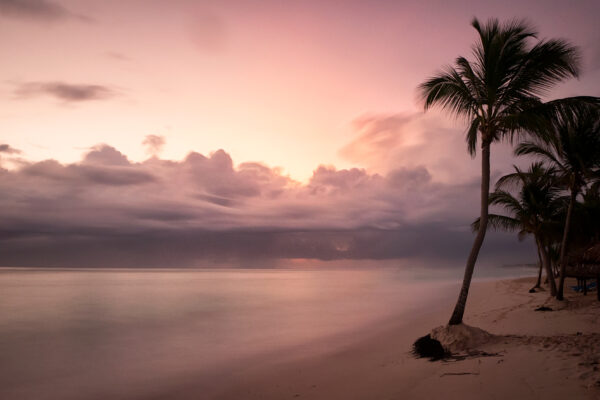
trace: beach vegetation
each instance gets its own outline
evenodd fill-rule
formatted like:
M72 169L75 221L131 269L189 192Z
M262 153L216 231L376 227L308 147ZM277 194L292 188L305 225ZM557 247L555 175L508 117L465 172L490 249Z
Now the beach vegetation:
M492 143L518 138L523 134L545 135L548 131L548 117L564 107L568 107L571 101L545 103L542 99L555 84L565 79L578 76L580 60L578 49L563 39L538 40L538 34L528 21L514 20L502 23L497 19L491 19L484 23L475 18L472 23L479 37L472 48L472 58L458 57L452 66L448 66L418 86L426 110L437 106L466 121L468 127L466 131L467 148L470 155L474 156L479 145L481 153L481 193L479 225L471 250L467 259L463 281L457 302L449 321L450 326L462 323L470 285L478 255L484 240L489 219L490 153Z

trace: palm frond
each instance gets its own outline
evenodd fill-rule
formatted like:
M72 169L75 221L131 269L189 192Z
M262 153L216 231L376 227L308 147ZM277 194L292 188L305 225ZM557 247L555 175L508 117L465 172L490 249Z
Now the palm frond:
M495 214L488 214L488 229L498 230L505 231L513 232L521 229L521 225L519 220L508 216ZM471 225L471 229L474 233L478 231L480 226L480 218L477 218Z
M496 189L512 189L520 187L522 184L522 172L517 168L519 167L514 166L515 169L517 169L517 172L505 175L499 178L495 186Z
M453 114L460 117L472 118L476 113L476 105L475 95L471 91L459 73L453 67L447 67L446 70L439 73L435 76L426 81L419 86L419 92L424 101L425 110L437 105L449 111Z
M554 100L543 103L531 110L551 121L560 122L572 122L575 115L584 115L588 113L594 113L600 105L600 98L592 96L573 96ZM586 118L593 116L588 114Z
M489 195L489 205L498 205L503 207L514 214L520 213L523 209L522 205L517 198L516 198L510 193L506 191L502 190L497 190Z
M562 164L556 156L552 151L533 142L527 141L519 144L514 151L515 155L519 156L526 155L530 155L538 157L545 161L550 163L551 165L555 165L562 169Z
M475 117L471 123L466 135L466 140L469 154L474 157L476 153L477 143L477 136L480 124L481 119L479 117Z
M572 45L567 41L560 39L544 40L537 43L521 58L520 62L505 89L503 100L507 100L514 96L526 96L535 97L544 95L558 82L569 77L577 77L579 74L580 57L578 48Z

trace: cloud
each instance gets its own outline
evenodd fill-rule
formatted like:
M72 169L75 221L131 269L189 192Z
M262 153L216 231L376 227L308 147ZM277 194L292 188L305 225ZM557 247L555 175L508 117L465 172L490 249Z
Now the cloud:
M84 157L83 163L86 164L115 165L127 166L131 164L130 163L127 157L123 154L114 148L107 145L102 144L94 147L91 151L87 153Z
M23 153L19 150L14 148L7 144L0 144L0 153L11 154L20 154Z
M151 173L131 167L131 164L119 166L118 164L98 164L83 162L79 164L73 164L65 166L52 159L24 166L22 171L25 175L49 182L53 181L60 184L69 185L71 189L76 189L80 190L88 186L105 185L117 186L142 184L155 181L156 179Z
M6 164L6 162L19 164L20 160L20 156L23 152L7 144L0 144L0 170L2 170L2 166Z
M0 0L0 15L5 17L36 20L41 21L55 21L73 18L90 22L92 20L88 17L73 13L58 3L46 0Z
M104 100L116 96L117 92L103 85L89 84L73 84L62 82L25 82L17 85L13 93L18 98L29 98L44 95L48 95L60 100L67 102L80 102L94 100Z
M341 149L340 153L347 158L352 160L377 158L381 156L382 152L386 153L400 145L410 145L414 142L411 137L410 132L406 129L411 126L411 122L413 122L419 118L421 114L391 114L389 115L366 115L355 120L353 125L359 136L350 143Z
M146 147L146 153L153 156L157 156L162 150L165 144L165 139L163 136L153 135L147 135L141 144Z
M448 123L448 118L433 111L426 113L372 114L362 116L353 122L357 136L340 150L340 156L354 163L365 167L372 171L387 173L393 169L404 168L412 169L425 165L433 180L449 183L454 182L464 182L479 178L481 173L479 161L471 159L468 155L465 139L466 127ZM527 158L514 158L510 143L494 143L492 147L492 170L495 175L500 171L506 171L514 164L524 165L530 162Z
M401 168L393 170L389 173L388 178L391 184L404 187L407 189L414 187L419 187L422 185L430 183L432 178L428 170L423 166L419 166L413 169Z
M229 154L222 150L206 155L193 152L181 161L165 160L154 157L136 164L110 145L99 145L88 151L78 163L63 164L56 161L24 162L20 168L0 171L0 221L0 265L57 266L183 266L215 264L245 265L251 260L265 267L281 259L359 260L370 259L429 260L437 264L461 265L473 238L468 226L477 210L478 179L451 185L436 181L425 166L401 167L384 174L372 173L360 168L339 170L331 166L319 166L305 185L282 175L280 170L253 161L235 165ZM507 252L518 241L511 235L491 235L482 255L495 262L533 260L533 250L525 245Z

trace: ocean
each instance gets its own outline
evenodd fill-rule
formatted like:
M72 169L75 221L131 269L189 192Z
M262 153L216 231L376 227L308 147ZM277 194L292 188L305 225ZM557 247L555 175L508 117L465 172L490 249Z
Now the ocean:
M411 316L457 294L461 272L456 270L453 276L392 268L308 269L99 269L76 270L62 269L0 269L0 399L106 399L157 398L156 394L190 381L206 386L207 393L223 384L222 375L253 366L266 360L313 356L351 343L366 332L382 329L391 321L410 321ZM508 276L532 274L532 269L511 269L502 273Z

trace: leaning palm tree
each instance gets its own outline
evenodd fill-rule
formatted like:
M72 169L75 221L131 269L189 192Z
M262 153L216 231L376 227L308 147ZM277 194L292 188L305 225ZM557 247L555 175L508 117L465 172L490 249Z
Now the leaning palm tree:
M511 140L515 134L528 131L538 133L546 122L539 110L542 105L541 97L556 83L566 78L578 75L579 58L577 50L564 40L536 40L537 33L526 21L513 21L503 24L493 18L483 25L476 19L471 23L480 37L473 48L473 60L458 56L454 64L421 84L419 88L425 104L425 110L437 105L457 116L465 118L470 124L466 136L469 154L475 156L477 141L481 142L482 165L480 226L467 260L463 282L457 303L449 322L450 326L462 322L471 280L477 258L485 237L488 220L488 206L490 171L490 148L492 143L505 139ZM538 108L538 112L531 111Z
M560 195L560 189L556 184L553 170L544 168L542 163L538 162L532 164L526 172L515 166L515 172L501 177L496 184L496 190L489 196L489 204L503 207L510 215L488 214L489 227L493 229L518 232L518 237L520 241L530 234L534 237L540 262L546 272L552 295L556 295L556 286L548 252L549 235L554 229L552 228L560 225L558 218L564 206L564 199ZM517 188L519 193L516 197L506 189L512 187ZM480 226L480 219L477 219L472 225L473 230L478 230Z
M559 256L560 278L557 296L558 301L563 299L568 237L577 197L588 182L595 178L600 167L600 111L596 105L585 105L555 119L552 134L543 138L535 138L531 141L521 143L515 150L515 154L536 156L556 168L564 185L570 194L569 206L566 215Z

